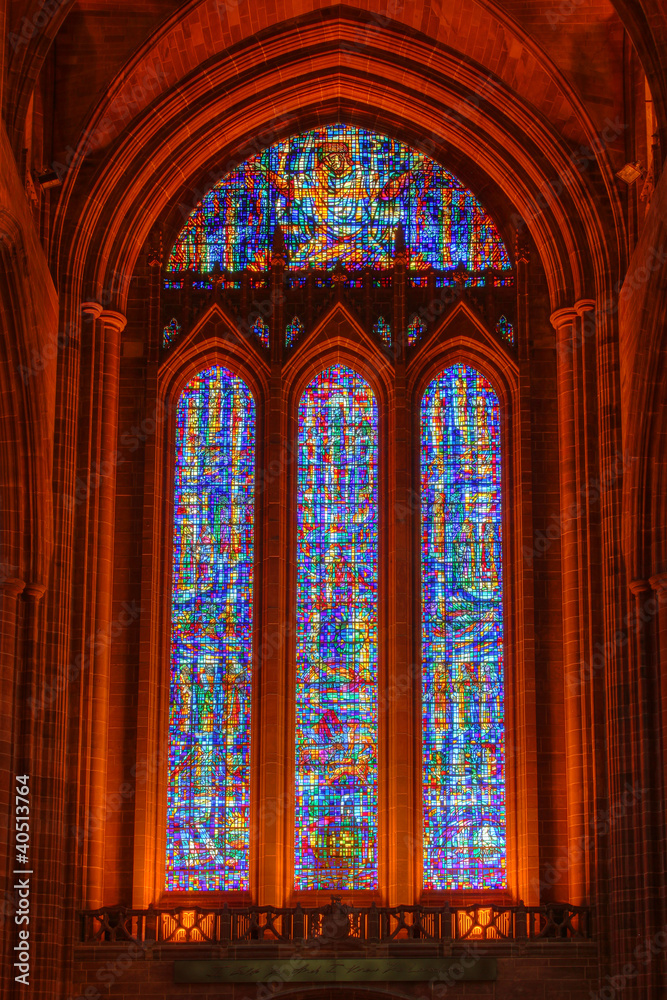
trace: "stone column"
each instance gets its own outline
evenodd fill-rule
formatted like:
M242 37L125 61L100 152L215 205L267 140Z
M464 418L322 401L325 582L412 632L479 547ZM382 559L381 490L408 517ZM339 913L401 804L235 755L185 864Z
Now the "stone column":
M25 607L23 629L22 669L18 688L19 696L17 707L17 715L21 720L16 757L18 770L30 773L39 760L41 745L38 736L40 729L38 721L43 712L45 679L40 670L41 661L40 622L41 600L46 590L45 585L38 583L27 583L23 591L23 598Z
M590 883L587 862L586 837L589 830L589 785L588 734L584 734L584 697L588 680L585 669L585 630L590 623L582 605L586 585L584 557L581 541L587 530L585 441L586 429L581 419L585 396L581 367L581 337L579 321L581 309L576 307L555 312L550 318L556 334L559 449L560 521L563 639L563 669L566 752L566 782L568 837L568 901L576 905L585 905L589 900Z
M662 786L663 791L662 795L663 803L667 794L667 680L662 675L667 658L667 571L650 576L649 582L654 592L657 603L655 619L653 652L655 667L658 674L658 697L660 709L660 715L658 732L661 750ZM665 832L667 838L667 823L662 828ZM667 923L667 913L663 922ZM667 843L664 848L667 854Z
M87 837L87 877L86 906L94 909L104 904L104 833L105 827L109 708L110 649L112 609L114 535L119 387L120 335L126 324L125 316L113 311L99 309L96 303L84 303L82 309L92 320L93 326L88 353L90 381L88 412L82 414L80 429L86 437L89 460L87 490L86 560L91 591L84 597L86 611L83 642L88 675L87 693L89 698L88 767L89 782L85 826Z
M389 591L380 606L379 635L388 637L379 647L380 663L387 664L379 676L380 799L379 803L380 839L379 889L386 892L386 903L391 906L416 903L421 891L421 803L415 792L415 747L419 742L420 727L415 710L420 689L420 652L416 643L417 630L412 609L420 605L414 601L413 587L417 585L413 565L413 540L418 534L414 526L419 517L418 495L413 487L413 460L412 443L416 438L412 421L420 422L417 401L410 410L408 402L403 344L405 323L392 331L398 353L395 369L393 400L386 425L380 428L381 438L386 435L392 446L385 449L385 467L380 469L388 484L387 501L380 510L381 519L386 516L388 530L387 569L380 577L381 594L385 586ZM386 492L380 487L380 498Z
M597 313L594 333L597 399L600 484L604 484L599 496L600 552L599 583L601 614L601 640L592 663L593 676L600 679L605 708L604 736L600 742L605 768L606 799L605 812L599 819L605 832L603 837L598 835L598 918L602 967L612 975L619 975L625 966L635 961L634 952L641 936L635 873L641 864L640 849L633 839L631 822L622 812L611 822L605 818L622 806L624 795L636 785L632 748L635 737L631 704L637 694L631 668L627 625L631 602L621 536L622 472L618 462L622 452L622 419L617 318L614 309L606 308ZM638 996L634 981L626 982L624 998Z
M508 886L515 899L521 899L528 905L539 905L539 819L538 810L535 651L534 562L531 554L534 543L532 483L531 372L529 293L529 250L523 241L517 241L516 252L517 288L516 341L519 374L516 413L504 413L504 467L514 465L516 478L510 483L503 502L506 521L516 526L509 536L516 541L512 550L506 542L506 569L503 574L507 625L507 648L512 654L507 666L510 687L506 711L508 746L507 784Z
M289 857L292 847L288 832L293 815L293 808L288 809L288 763L293 752L294 728L288 722L288 705L293 712L294 695L293 638L290 626L293 619L287 608L287 550L291 533L287 531L286 513L287 482L291 480L291 453L286 447L288 427L280 361L284 332L273 321L270 333L273 342L271 374L264 418L264 431L258 419L257 441L266 440L266 447L258 452L256 505L257 543L261 555L255 584L256 608L261 624L253 674L253 708L259 725L253 724L256 735L252 743L258 759L253 774L256 799L251 826L251 854L256 872L257 902L261 905L284 906L291 891Z
M642 857L641 912L644 918L644 943L652 942L655 949L650 962L643 965L640 974L643 1000L667 994L667 964L664 946L667 939L667 883L663 862L667 853L667 820L665 767L666 759L665 732L667 728L667 683L664 676L664 666L667 661L667 573L654 574L639 590L631 585L635 598L636 661L639 668L637 731L639 735L638 761L641 786L641 793L630 806L637 813Z

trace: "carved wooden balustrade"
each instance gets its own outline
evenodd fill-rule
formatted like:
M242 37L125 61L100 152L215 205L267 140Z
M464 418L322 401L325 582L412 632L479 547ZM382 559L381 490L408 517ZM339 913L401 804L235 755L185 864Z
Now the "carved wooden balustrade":
M181 906L171 909L151 908L144 911L112 906L82 913L82 942L90 944L132 942L230 944L273 942L298 944L304 941L318 941L324 944L385 943L483 941L589 940L592 936L590 909L564 904L553 904L539 907L488 905L429 907L425 906L357 907L344 905L336 901L325 906L280 908L255 906L240 908L223 907L216 909Z

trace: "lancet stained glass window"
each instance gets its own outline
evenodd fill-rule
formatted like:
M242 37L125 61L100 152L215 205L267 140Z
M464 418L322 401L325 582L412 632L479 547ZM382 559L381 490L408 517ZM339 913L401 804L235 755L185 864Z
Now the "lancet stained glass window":
M406 144L368 130L335 123L275 143L226 174L204 198L190 216L172 250L168 269L210 272L216 263L228 271L261 270L269 267L273 233L278 222L284 231L290 268L333 268L337 261L349 268L392 268L396 225L403 223L410 268L450 269L462 262L468 270L511 268L510 260L495 225L473 194L431 158Z
M195 376L185 387L178 403L175 473L167 855L166 882L167 890L241 890L249 887L249 771L253 585L255 405L249 389L240 378L224 367L213 367Z
M324 370L307 386L298 408L297 581L296 604L296 761L295 888L300 889L372 889L377 887L377 410L371 387L357 374L342 365L335 365Z
M442 372L426 389L421 408L422 586L422 703L424 835L423 880L425 889L498 889L506 886L503 678L502 522L501 467L499 401L491 385L477 370L456 364Z

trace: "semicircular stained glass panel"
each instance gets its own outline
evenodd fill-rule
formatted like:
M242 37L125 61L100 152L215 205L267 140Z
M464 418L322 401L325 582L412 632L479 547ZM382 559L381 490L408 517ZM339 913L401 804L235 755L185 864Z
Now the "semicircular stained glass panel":
M246 384L230 370L217 366L197 374L182 391L177 412L174 513L170 713L166 890L247 890L249 886L249 853L250 711L253 599L255 402Z
M427 386L421 406L422 596L422 658L423 888L434 890L486 890L506 888L505 801L505 737L503 696L502 496L499 400L492 386L478 370L459 364L446 369Z
M169 271L191 270L207 274L217 264L230 271L263 270L269 266L274 228L280 223L285 236L290 268L332 269L339 261L344 267L386 269L392 267L395 229L403 223L410 268L447 270L463 263L468 270L509 269L512 263L495 224L474 195L458 179L425 154L401 142L368 130L334 123L273 144L227 173L208 193L188 218L170 254Z

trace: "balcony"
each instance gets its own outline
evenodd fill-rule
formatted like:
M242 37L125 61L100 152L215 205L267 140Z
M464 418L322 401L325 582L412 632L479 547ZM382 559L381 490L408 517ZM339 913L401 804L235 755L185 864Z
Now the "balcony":
M228 907L213 909L182 906L172 909L152 908L141 910L117 906L82 912L82 943L90 945L120 944L130 942L142 945L215 945L232 947L248 945L257 948L273 945L302 946L309 942L339 950L378 947L395 953L411 947L443 955L454 943L531 942L583 942L592 940L590 909L561 903L535 907L475 904L468 906L379 906L357 907L346 905L335 897L326 906L277 908L268 906Z

